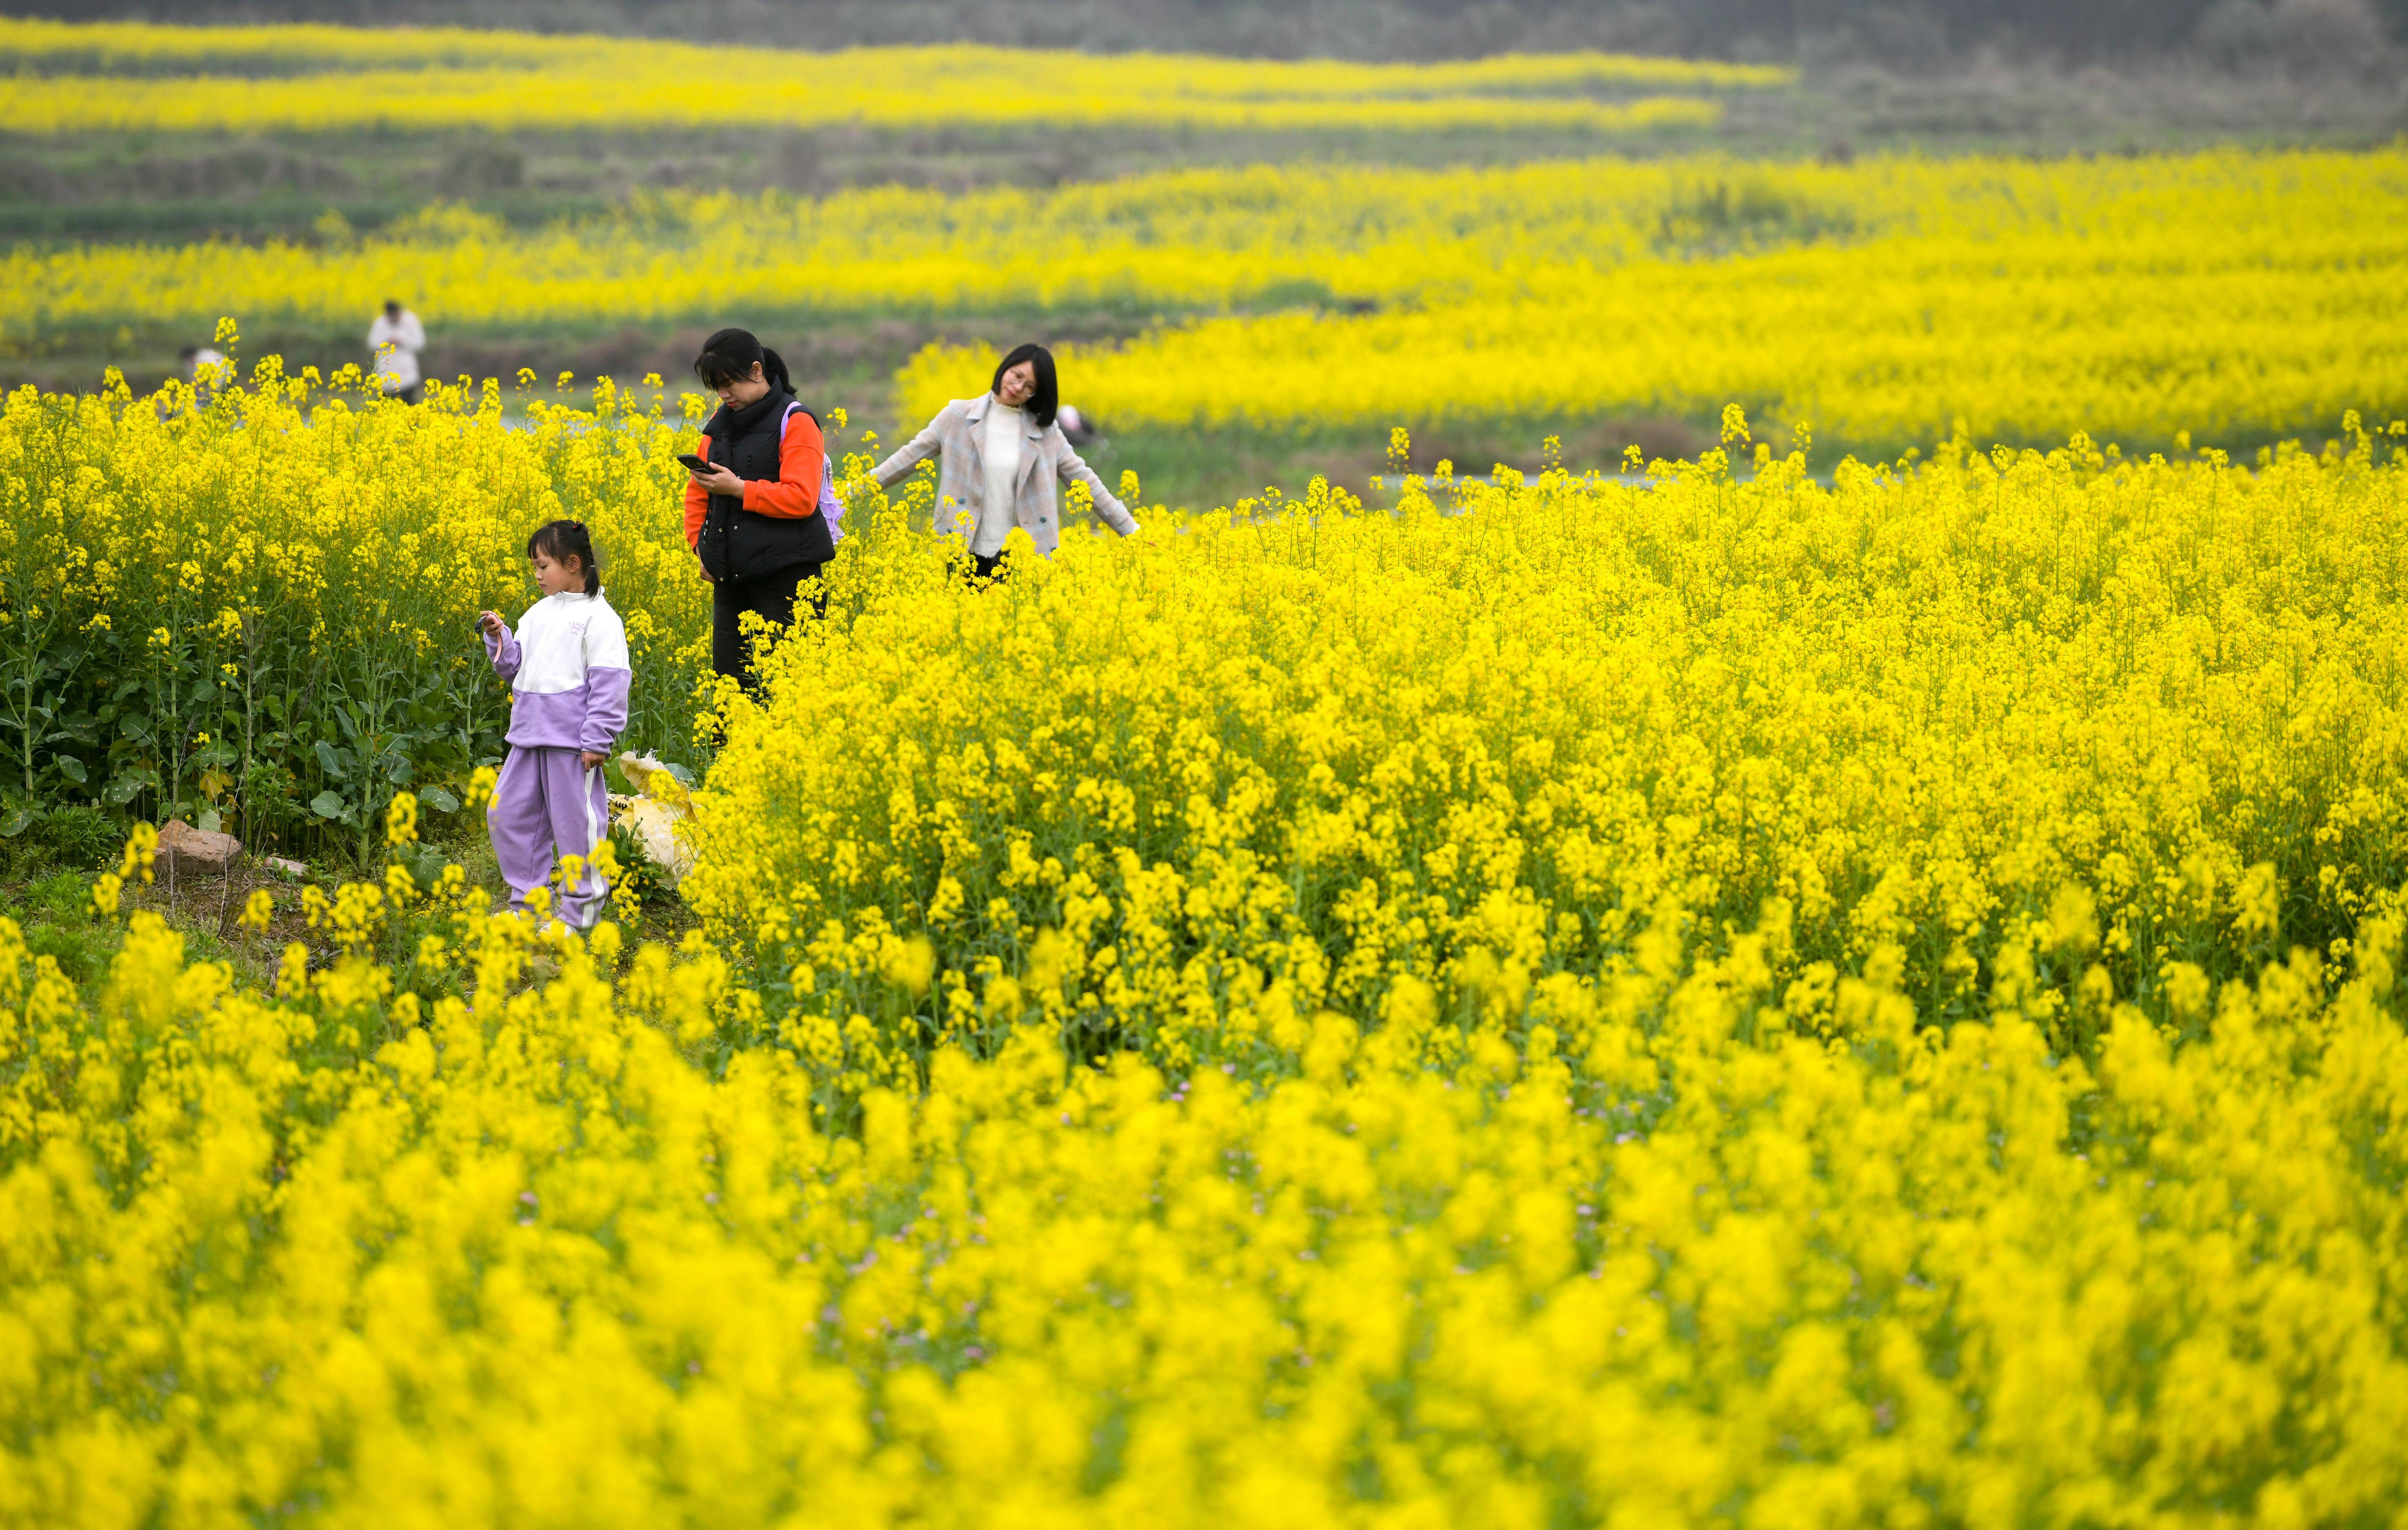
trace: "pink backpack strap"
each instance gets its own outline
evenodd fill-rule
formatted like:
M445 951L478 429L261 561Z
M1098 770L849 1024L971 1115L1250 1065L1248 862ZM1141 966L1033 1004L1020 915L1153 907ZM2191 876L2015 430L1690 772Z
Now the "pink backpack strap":
M834 490L832 456L823 450L823 482L817 508L828 525L832 541L841 542L844 534L840 524L846 507ZM791 403L781 418L781 443L795 412L805 409L805 406L796 401Z

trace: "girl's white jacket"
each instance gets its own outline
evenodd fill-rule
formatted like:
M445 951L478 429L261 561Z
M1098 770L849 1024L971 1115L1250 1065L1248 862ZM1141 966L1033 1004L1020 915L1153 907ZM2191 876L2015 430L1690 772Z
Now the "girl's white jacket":
M512 716L506 740L515 748L548 747L608 752L626 722L632 674L624 622L602 593L564 592L548 596L523 613L515 635L506 628L498 637L488 635L485 642L496 674L513 682Z

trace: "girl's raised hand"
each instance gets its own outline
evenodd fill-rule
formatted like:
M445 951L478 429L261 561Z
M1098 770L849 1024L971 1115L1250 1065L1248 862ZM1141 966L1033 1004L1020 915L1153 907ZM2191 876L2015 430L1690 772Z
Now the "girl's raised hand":
M481 631L490 637L500 637L504 629L504 618L496 611L489 609L480 613L478 623Z

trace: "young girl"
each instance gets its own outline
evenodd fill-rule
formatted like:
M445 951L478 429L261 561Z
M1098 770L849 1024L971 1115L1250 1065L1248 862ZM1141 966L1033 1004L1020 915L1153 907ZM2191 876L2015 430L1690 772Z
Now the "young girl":
M543 597L523 615L515 636L496 611L483 611L479 619L496 674L514 682L509 751L487 818L499 868L511 890L512 908L524 908L528 891L546 884L558 857L589 857L609 831L603 765L627 717L631 673L624 622L604 598L588 529L579 521L554 521L535 531L526 550ZM598 917L608 889L601 876L588 869L575 887L563 889L554 911L571 928L588 930Z

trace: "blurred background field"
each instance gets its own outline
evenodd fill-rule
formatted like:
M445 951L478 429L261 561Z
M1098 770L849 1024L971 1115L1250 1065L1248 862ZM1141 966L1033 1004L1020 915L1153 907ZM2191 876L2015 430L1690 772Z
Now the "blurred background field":
M357 30L342 7L144 6L122 13L205 26L0 21L0 233L12 240L0 306L0 381L92 390L110 366L148 390L226 315L292 371L361 362L375 304L397 295L427 320L429 376L680 378L702 334L748 322L790 356L809 397L883 434L982 381L977 355L1033 336L1076 355L1067 392L1100 427L1093 453L1199 507L1324 473L1360 487L1399 423L1436 459L1535 467L1550 435L1575 466L1699 450L1723 402L1814 427L1820 462L1927 447L1955 425L2042 447L2088 427L2143 450L2193 436L2239 450L2337 430L2341 408L2395 407L2334 380L2399 377L2397 248L2403 16L2358 0L1988 11L1951 6L1199 6L377 7L375 20L437 30ZM2014 348L2005 366L2037 407L1998 397L1999 363L1950 324ZM2176 356L2158 354L2166 313L2184 315ZM2127 418L2104 420L2083 400L2112 391ZM1378 357L1363 379L1328 361Z

